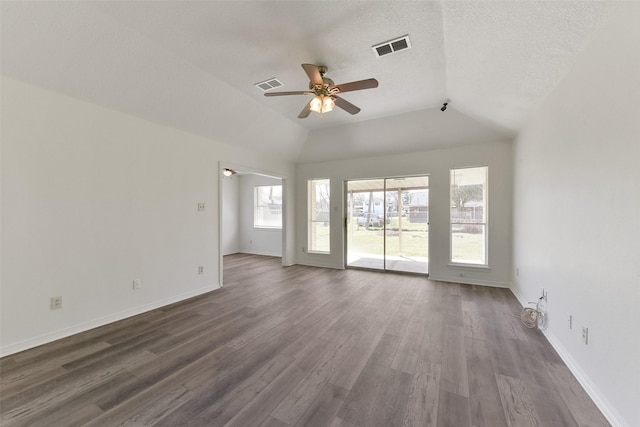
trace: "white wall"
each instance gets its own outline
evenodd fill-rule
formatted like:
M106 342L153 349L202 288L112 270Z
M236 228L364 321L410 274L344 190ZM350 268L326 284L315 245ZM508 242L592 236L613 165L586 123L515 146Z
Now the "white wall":
M254 186L278 185L282 185L282 179L278 179L270 177L252 174L240 175L239 193L240 195L240 207L239 240L240 252L254 254L282 257L282 229L276 229L254 228Z
M228 176L221 176L222 184L221 202L222 228L221 232L222 248L222 254L227 255L240 252L240 189L239 185L240 177L236 175Z
M640 4L625 4L625 10L579 57L577 63L539 109L515 143L514 226L514 267L520 270L514 278L514 291L523 302L536 300L543 286L548 292L548 329L544 332L614 426L640 426L640 334L637 327L640 302L640 61ZM586 346L581 339L581 326L589 327L589 342ZM573 314L573 329L568 329L567 314Z
M428 174L430 178L429 272L431 279L508 287L511 281L511 230L512 198L512 151L510 142L497 142L407 154L318 163L298 164L296 168L296 204L297 238L295 250L298 262L303 264L339 268L344 268L344 180ZM489 221L488 228L489 250L488 254L489 268L453 267L449 265L450 242L449 231L449 170L454 167L489 166ZM331 255L302 253L302 248L307 246L307 181L314 178L331 178Z
M263 153L251 152L160 125L2 76L2 127L1 131L2 153L2 255L0 319L0 353L5 355L216 288L219 284L220 249L218 215L219 163L241 161L244 165L285 177L292 174L292 166L277 158L271 158ZM63 296L63 309L53 311L48 308L50 296ZM133 279L142 280L142 290L132 290ZM207 204L204 212L196 211L199 201ZM292 236L294 222L292 217L287 223ZM204 274L197 275L197 266L204 266Z

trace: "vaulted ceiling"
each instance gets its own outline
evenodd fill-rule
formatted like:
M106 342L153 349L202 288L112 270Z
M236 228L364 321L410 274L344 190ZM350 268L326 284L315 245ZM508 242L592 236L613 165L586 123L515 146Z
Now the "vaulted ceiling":
M310 161L414 151L439 147L513 138L540 102L553 90L612 10L616 3L588 1L145 1L73 1L45 2L1 1L1 67L5 75L230 144L279 153L291 160ZM321 116L313 112L307 119L296 118L310 96L266 97L253 84L275 77L285 85L277 90L307 90L308 80L300 63L326 64L329 76L338 84L373 77L379 81L379 88L343 94L343 98L363 109L356 116L339 109ZM372 45L408 34L412 48L377 58ZM441 113L440 106L448 99L450 108Z

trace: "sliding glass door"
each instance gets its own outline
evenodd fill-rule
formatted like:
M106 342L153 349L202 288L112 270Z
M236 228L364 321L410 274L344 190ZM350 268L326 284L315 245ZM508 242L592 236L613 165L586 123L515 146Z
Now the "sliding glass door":
M348 181L346 185L347 201L347 266L351 267L428 274L428 231L429 209L429 185L428 176L392 178Z

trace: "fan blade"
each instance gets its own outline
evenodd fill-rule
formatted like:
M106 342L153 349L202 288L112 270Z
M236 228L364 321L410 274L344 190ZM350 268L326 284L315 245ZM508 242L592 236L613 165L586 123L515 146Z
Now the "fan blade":
M298 116L298 118L302 119L308 117L311 111L310 106L310 102L308 102Z
M313 92L309 91L291 91L287 92L272 92L264 93L264 96L270 97L271 96L277 96L298 95L302 95L313 94Z
M323 80L321 75L318 69L318 66L311 64L302 64L302 66L304 70L308 76L312 85L323 85Z
M346 83L333 86L338 89L340 94L341 93L352 91L374 88L378 88L378 81L373 78L363 80Z
M360 112L361 110L360 108L349 102L340 97L334 96L335 105L341 108L351 114L354 115Z

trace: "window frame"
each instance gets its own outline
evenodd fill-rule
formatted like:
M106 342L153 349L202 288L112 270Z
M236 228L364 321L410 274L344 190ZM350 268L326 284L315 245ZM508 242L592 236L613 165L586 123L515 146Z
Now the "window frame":
M331 254L331 223L330 219L331 215L331 178L312 178L307 180L307 242L306 253L327 255ZM313 198L313 191L315 191L315 182L326 181L328 192L327 219L313 219L313 212L315 212L316 207L312 206ZM314 223L320 223L327 224L329 237L328 248L326 251L313 248L312 242L313 242L312 236Z
M449 261L449 265L455 267L466 267L482 269L489 269L489 229L488 225L489 221L489 165L479 165L477 166L470 166L451 168L449 171L449 236L450 242ZM462 222L453 222L451 214L451 208L453 205L452 190L454 185L453 180L453 175L454 171L458 171L472 169L480 169L481 167L485 170L483 189L483 221L474 223ZM454 260L453 255L454 250L453 229L455 225L464 225L471 224L484 227L483 238L483 248L484 262L463 262Z
M276 184L272 185L255 185L254 187L253 194L254 198L253 203L253 229L278 230L282 230L283 217L282 212L283 203L282 202L283 197L282 192L283 192L283 188L282 184ZM280 188L280 197L281 201L279 207L280 205L280 225L274 225L258 224L259 215L258 214L258 209L259 207L271 209L269 205L261 206L258 205L259 199L258 193L260 188L269 188L278 187Z

